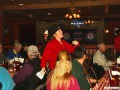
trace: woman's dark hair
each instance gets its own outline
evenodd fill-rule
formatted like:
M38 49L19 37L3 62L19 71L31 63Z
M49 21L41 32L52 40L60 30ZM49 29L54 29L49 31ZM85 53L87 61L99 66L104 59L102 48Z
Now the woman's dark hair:
M23 47L28 46L30 45L26 42L25 41L22 45Z
M120 28L117 28L119 29L114 32L118 35L119 33L120 35Z
M75 48L73 55L74 58L79 59L83 57L84 55L85 53L86 55L86 49L84 47L78 46L80 47Z

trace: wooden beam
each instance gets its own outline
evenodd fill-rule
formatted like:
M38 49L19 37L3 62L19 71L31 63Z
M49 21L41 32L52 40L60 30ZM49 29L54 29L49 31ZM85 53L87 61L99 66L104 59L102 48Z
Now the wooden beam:
M8 19L13 20L25 20L29 19L34 20L44 20L42 21L46 20L44 21L55 20L64 20L65 19L64 16L50 17L42 17L42 18L39 16L35 16L32 18L30 18L25 16L27 15L20 17L5 17L5 19L6 19L10 20ZM116 19L120 20L120 14L110 14L106 15L93 15L91 16L93 20L94 19L107 19L114 18L112 19L118 18ZM88 18L88 16L82 16L81 19L83 19L83 20Z
M60 8L64 8L73 7L73 4L72 4L68 2L64 3L56 3L42 4L37 4L25 5L21 6L17 5L4 6L0 6L0 10L18 10L33 9L45 9ZM120 5L120 0L100 0L94 1L90 0L92 1L82 1L76 2L74 3L74 7L79 7L94 6L99 6L114 5Z
M106 15L94 15L96 16L93 15L92 17L97 19L97 18L101 19L100 18L102 19L109 18L107 19L112 18L120 18L120 14L108 14Z

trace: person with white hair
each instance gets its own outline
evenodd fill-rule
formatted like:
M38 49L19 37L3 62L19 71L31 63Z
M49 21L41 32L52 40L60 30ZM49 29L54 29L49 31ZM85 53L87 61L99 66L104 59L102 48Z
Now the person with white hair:
M21 43L17 41L17 42L14 43L14 48L8 52L7 58L10 60L16 58L14 57L20 58L21 54L20 56L21 47L22 49L22 44Z
M105 71L109 69L109 67L112 63L109 61L107 61L107 59L104 54L107 48L106 47L105 43L99 43L97 47L98 47L98 49L94 55L93 58L93 63L97 63L97 64L102 66L103 67Z
M35 90L37 84L39 80L39 79L36 75L37 72L40 71L40 61L39 56L40 54L37 47L33 45L32 45L30 46L29 46L27 51L28 57L28 62L25 64L23 66L18 73L13 76L13 79L16 84L15 89L13 90Z
M47 41L48 35L48 30L45 30L43 36L44 42L42 44L40 49L39 50L41 51L41 55L42 55L44 51L48 40Z

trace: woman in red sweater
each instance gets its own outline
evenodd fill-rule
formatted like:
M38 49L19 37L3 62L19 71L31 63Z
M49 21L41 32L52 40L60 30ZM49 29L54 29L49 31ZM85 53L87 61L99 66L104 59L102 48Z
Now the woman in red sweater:
M53 71L52 70L48 77L47 82L47 90L80 90L80 88L77 81L75 77L70 74L70 73L72 66L71 57L69 53L65 51L61 51L58 55L56 65Z
M79 45L78 41L72 41L72 44L67 43L66 41L62 40L63 36L63 33L61 29L62 29L60 25L56 25L56 24L52 26L48 31L48 42L42 56L41 63L42 71L45 71L45 68L48 61L49 63L49 68L50 70L54 69L56 63L56 59L59 52L63 50L65 50L69 52L69 53L73 53L74 49L78 46L79 46Z

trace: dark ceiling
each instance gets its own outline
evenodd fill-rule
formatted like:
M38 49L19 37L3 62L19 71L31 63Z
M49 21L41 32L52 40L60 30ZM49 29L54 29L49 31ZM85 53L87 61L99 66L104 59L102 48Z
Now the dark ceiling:
M4 12L5 18L10 19L33 19L46 20L50 20L65 19L64 16L68 11L68 8L73 6L77 8L77 10L80 10L81 19L84 19L88 17L89 16L94 19L115 19L120 20L120 0L70 0L72 1L68 0L12 0L0 0L0 10ZM17 5L21 3L25 4L23 6ZM51 13L51 15L48 14ZM72 3L73 2L75 3Z
M0 6L13 5L18 5L20 3L24 3L25 5L38 4L46 4L59 3L68 3L66 2L70 3L80 1L80 2L87 1L101 1L99 0L0 0Z

